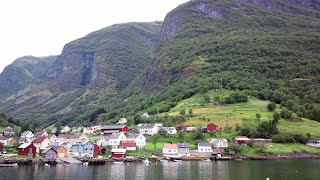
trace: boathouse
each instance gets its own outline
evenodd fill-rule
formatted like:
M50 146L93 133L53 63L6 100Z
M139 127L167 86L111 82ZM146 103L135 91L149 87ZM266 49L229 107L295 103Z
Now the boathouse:
M36 148L33 144L27 143L23 144L18 147L18 155L21 156L33 157L34 159L36 156Z
M126 153L126 149L120 148L112 148L111 152L111 156L114 158L124 158Z

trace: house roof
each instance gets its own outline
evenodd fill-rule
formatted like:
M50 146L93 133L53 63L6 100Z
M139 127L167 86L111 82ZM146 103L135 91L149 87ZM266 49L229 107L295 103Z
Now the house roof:
M102 133L108 134L112 134L117 133L121 130L107 130Z
M177 143L178 148L189 148L189 146L190 148L189 143Z
M32 144L29 143L25 143L21 145L17 148L26 148L30 145Z
M177 144L166 144L165 143L164 148L169 149L178 149L178 148Z
M131 134L127 134L127 139L135 139L141 134L133 134L129 133Z
M55 150L51 147L46 148L44 151L41 152L44 154L51 150L55 151L56 152L56 150Z
M228 140L224 138L211 138L207 140L210 141L208 140L215 142L221 141L222 142L226 142L227 144Z
M128 125L105 125L107 126L102 126L101 129L106 129L104 130L113 129L122 129Z
M316 143L320 142L320 138L319 140L308 140L307 143Z
M66 149L62 146L52 146L50 147L56 151L61 148L62 148Z
M54 136L56 135L54 134L48 134L48 136L47 136L49 139Z
M219 153L224 154L225 153L224 149L218 148L216 148L212 151L215 153Z
M114 133L116 134L112 134L109 138L110 139L118 139L122 133Z
M73 135L71 134L61 134L60 133L59 138L71 139Z
M118 148L112 148L111 152L116 153L126 153L126 149Z
M199 141L198 146L211 147L211 144L206 142L200 142Z
M237 136L236 135L235 140L249 141L252 140L250 139L246 136Z
M25 136L30 133L34 134L32 132L28 130L29 131L24 131L21 135L21 136Z
M35 143L41 143L48 137L42 136L37 138L32 142Z

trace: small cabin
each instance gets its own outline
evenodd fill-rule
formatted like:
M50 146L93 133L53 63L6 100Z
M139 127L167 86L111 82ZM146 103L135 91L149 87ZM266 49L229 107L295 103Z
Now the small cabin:
M51 147L49 147L45 149L41 154L41 155L44 159L51 160L55 160L57 157L57 152Z
M18 155L21 156L33 157L34 159L36 156L36 148L33 144L27 143L23 144L18 147Z

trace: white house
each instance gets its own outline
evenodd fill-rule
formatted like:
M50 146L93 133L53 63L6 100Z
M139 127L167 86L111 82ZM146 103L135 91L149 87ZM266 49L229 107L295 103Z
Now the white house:
M46 149L47 147L52 145L51 141L46 137L44 136L43 136L36 138L33 142L32 140L32 144L37 148L36 151L39 152L42 150Z
M62 126L61 133L65 133L70 131L72 129L68 126L64 126L63 128Z
M97 145L101 147L109 146L109 136L101 136L99 140L97 141Z
M162 152L164 157L165 156L178 156L178 148L177 144L164 144L163 147Z
M316 147L320 147L320 140L309 140L307 141L307 145L308 145Z
M141 115L141 117L148 118L149 116L149 114L145 112Z
M163 125L162 123L141 123L143 124L138 124L137 127L140 133L141 134L154 135L158 133L159 129L160 129L164 126Z
M176 128L174 127L163 127L164 130L169 134L176 134L177 132Z
M196 131L199 129L196 127L187 127L185 131L189 132Z
M34 135L32 132L28 130L29 131L25 131L21 134L21 138L29 138L29 139L33 137Z
M138 148L142 148L145 147L146 143L146 137L142 134L128 134L127 136L127 140L131 140L135 141L136 145Z
M208 142L215 148L226 148L228 147L228 143L227 139L221 138L211 138L207 140L209 141Z
M109 138L109 146L111 146L115 148L118 148L120 144L121 139L122 140L126 140L127 139L124 133L120 132L121 133L112 134Z
M198 145L198 152L201 153L212 153L212 148L210 143L203 142L199 142Z
M4 146L8 146L8 141L6 137L0 135L0 144L1 142Z
M54 145L58 138L57 137L55 134L50 134L46 137L51 141L52 145Z

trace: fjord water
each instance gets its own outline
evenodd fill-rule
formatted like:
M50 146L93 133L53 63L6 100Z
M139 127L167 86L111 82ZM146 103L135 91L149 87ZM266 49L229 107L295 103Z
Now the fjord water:
M21 166L14 168L0 168L0 179L17 180L40 179L38 180L57 179L88 180L91 179L112 179L119 180L123 179L134 180L155 180L159 179L172 180L176 179L191 180L203 179L224 180L265 180L268 176L270 180L282 180L286 179L291 180L320 180L320 160L283 160L281 161L251 161L207 162L174 162L162 163L160 162L148 164L138 163L127 163L123 165L115 164L98 165L94 166L72 165L60 165L48 167L40 165L26 166Z

